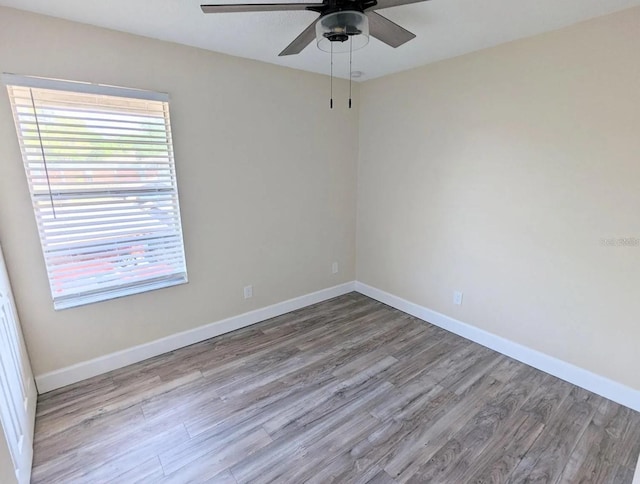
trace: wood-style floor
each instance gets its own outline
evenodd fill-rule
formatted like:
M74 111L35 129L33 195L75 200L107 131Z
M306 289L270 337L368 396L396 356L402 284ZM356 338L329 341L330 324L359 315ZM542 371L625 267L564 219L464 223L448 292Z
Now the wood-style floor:
M40 396L37 412L33 483L167 482L392 483L476 483L495 482L630 483L640 449L640 414L365 297L353 293Z

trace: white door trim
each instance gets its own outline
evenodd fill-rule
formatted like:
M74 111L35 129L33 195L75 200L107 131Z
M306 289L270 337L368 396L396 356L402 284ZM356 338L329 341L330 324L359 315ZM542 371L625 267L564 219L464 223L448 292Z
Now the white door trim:
M0 249L0 422L2 430L0 437L5 439L15 471L17 483L28 483L30 479L33 450L33 436L37 395L12 293L1 248Z

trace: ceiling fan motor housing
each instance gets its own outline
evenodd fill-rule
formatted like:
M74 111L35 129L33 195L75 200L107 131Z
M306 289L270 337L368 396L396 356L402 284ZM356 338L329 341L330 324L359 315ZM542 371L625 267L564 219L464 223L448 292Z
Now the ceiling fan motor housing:
M316 23L316 36L318 48L323 51L336 53L347 52L351 49L356 50L366 46L369 40L369 26L367 16L362 12L355 10L342 10L329 13L320 17ZM345 42L350 39L349 43Z

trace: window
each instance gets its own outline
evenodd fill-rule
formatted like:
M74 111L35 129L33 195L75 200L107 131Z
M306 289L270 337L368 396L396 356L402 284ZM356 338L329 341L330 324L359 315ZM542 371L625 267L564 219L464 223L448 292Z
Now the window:
M184 283L187 279L168 106L168 96L164 94L98 85L3 74L3 81L7 86L22 154L55 308L62 309Z

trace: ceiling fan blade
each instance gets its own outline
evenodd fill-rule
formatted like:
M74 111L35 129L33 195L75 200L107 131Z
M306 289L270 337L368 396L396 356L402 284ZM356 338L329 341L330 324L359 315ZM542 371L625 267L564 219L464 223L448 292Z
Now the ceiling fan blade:
M246 12L284 11L306 10L310 7L321 7L325 4L319 3L266 3L264 4L213 4L201 5L201 8L204 13L223 13Z
M416 37L416 35L396 24L390 20L375 12L367 12L366 14L369 19L369 25L370 35L387 44L395 48L400 46Z
M300 53L305 47L315 39L316 35L315 29L315 25L316 21L314 21L279 54L279 56L284 56L296 54Z
M429 0L377 0L377 4L374 6L367 9L367 11L383 9L392 7L405 5L410 4L423 2Z

